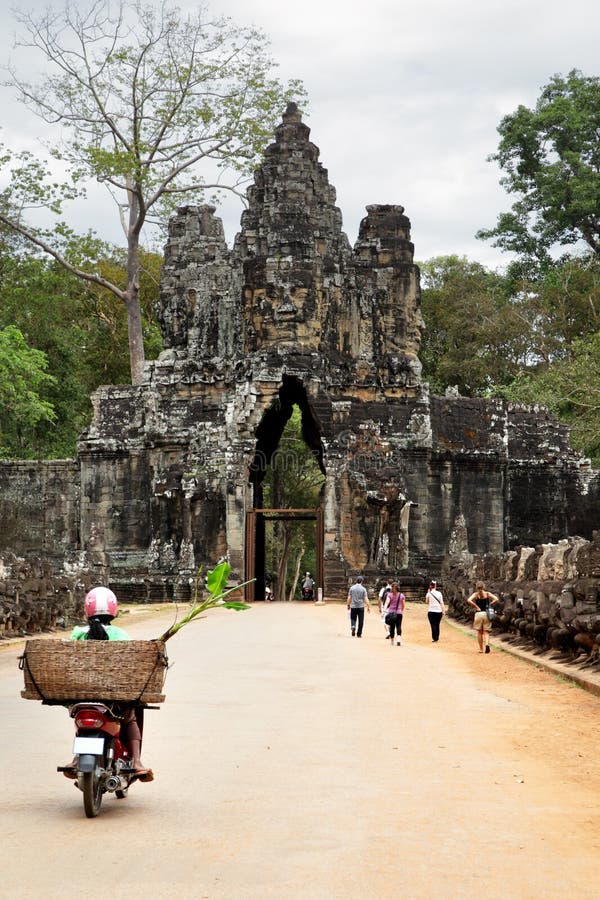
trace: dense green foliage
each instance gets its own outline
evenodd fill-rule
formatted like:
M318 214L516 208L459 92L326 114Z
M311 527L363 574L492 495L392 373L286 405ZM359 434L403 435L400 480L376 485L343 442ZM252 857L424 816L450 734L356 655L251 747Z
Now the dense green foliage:
M550 261L550 250L584 241L594 254L600 254L600 78L586 76L574 69L567 76L555 75L543 89L533 110L522 105L513 113L504 117L498 128L501 140L496 154L490 157L498 163L505 174L501 181L509 193L516 195L511 211L500 215L495 228L480 231L478 237L494 240L495 245L543 265Z
M421 264L422 310L425 326L421 354L425 377L434 393L443 393L448 386L456 386L464 396L475 396L493 392L497 385L508 383L517 371L518 364L520 324L510 307L506 293L505 279L476 262L454 256L433 258Z
M421 351L424 379L429 382L434 393L443 394L448 387L456 386L461 394L467 396L500 396L510 400L545 405L571 425L573 445L598 461L599 457L596 398L600 387L596 353L600 321L600 261L593 253L583 257L567 258L547 268L543 274L536 268L530 281L525 276L525 268L510 267L506 274L492 272L481 265L456 256L435 258L422 263L422 308L425 327Z
M102 384L117 384L130 382L126 316L124 308L112 294L97 286L84 283L50 260L25 254L13 244L4 246L0 252L0 328L16 326L29 347L40 353L45 361L47 376L37 381L36 393L50 415L40 418L25 414L21 405L13 411L14 431L8 436L3 425L2 455L24 458L63 458L75 455L77 437L91 419L90 393ZM161 348L160 333L153 316L153 305L157 296L160 259L157 254L142 253L142 277L144 287L144 334L148 358L154 358ZM119 254L106 245L96 248L100 268L116 280L124 279L123 261ZM82 241L78 252L81 256L87 247L87 239ZM26 393L26 384L18 382L18 391Z
M28 434L42 424L52 423L56 418L51 404L43 398L44 390L52 386L55 380L47 373L47 361L44 353L29 346L18 328L13 325L9 325L0 330L0 453L20 455L26 445Z
M510 211L500 215L495 228L481 230L477 237L493 240L498 247L516 254L506 270L504 292L511 315L501 318L510 338L505 365L509 367L511 378L491 384L490 391L512 400L543 404L571 426L572 443L600 464L600 442L598 426L600 295L600 79L572 70L567 76L555 75L542 90L533 110L521 105L515 112L503 118L498 128L500 143L493 158L504 172L502 183L516 198ZM511 325L514 315L521 324L522 338L515 343ZM586 247L577 256L564 253L572 244Z
M507 289L521 319L527 344L527 363L532 364L549 364L571 356L574 341L592 334L600 328L600 257L590 254L577 257L567 257L537 273L529 280L522 271L518 279L514 278L515 266L510 266L507 273Z
M580 449L593 460L596 466L600 466L600 331L585 338L573 340L569 355L550 366L543 366L532 372L519 377L503 392L507 399L532 404L541 404L557 415L571 427L571 445Z
M265 508L288 509L314 509L320 504L320 493L325 479L320 470L312 452L302 437L300 409L296 406L284 430L277 450L268 469L263 485L264 502ZM314 521L300 521L291 519L275 522L267 529L265 566L268 584L273 586L276 599L298 599L303 573L310 570L314 579L316 567L316 529Z

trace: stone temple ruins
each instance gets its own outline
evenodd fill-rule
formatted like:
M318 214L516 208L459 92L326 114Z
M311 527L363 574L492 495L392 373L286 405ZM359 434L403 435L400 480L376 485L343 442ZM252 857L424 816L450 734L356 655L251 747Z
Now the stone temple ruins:
M147 363L143 385L102 387L95 393L93 422L81 437L76 460L0 463L0 554L37 555L54 575L70 565L91 580L109 582L123 600L187 599L195 571L228 555L235 578L255 578L248 599L264 597L263 477L294 406L301 410L303 435L325 477L321 504L305 515L314 519L318 561L317 581L326 598L342 596L352 575L396 573L420 583L454 553L494 554L575 535L591 540L600 504L600 474L569 447L567 430L543 410L510 406L500 400L431 395L421 376L419 354L422 331L418 267L414 263L409 221L400 205L369 205L353 248L343 230L335 193L296 106L289 105L250 187L240 229L230 250L213 206L183 206L169 223L158 312L165 348L157 361Z

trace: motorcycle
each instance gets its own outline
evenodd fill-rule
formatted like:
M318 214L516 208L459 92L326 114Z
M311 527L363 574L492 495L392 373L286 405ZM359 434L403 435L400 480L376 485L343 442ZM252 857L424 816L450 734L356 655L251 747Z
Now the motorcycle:
M302 588L302 599L305 600L312 601L314 597L314 592L312 588Z
M74 780L77 788L82 792L85 815L89 818L97 816L105 793L113 793L117 799L125 799L131 784L140 777L134 770L133 760L121 736L121 728L129 707L116 703L90 702L77 702L69 707L69 714L74 720L76 732L73 745L74 761L70 766L58 766L57 771ZM158 706L137 705L135 712L141 729L143 722L143 709L158 709Z

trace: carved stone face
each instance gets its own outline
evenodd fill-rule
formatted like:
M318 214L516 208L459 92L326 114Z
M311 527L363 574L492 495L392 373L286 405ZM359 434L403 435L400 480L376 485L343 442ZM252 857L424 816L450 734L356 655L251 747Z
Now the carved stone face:
M293 343L294 349L317 350L321 329L318 319L310 315L307 308L308 288L287 283L277 284L270 283L263 288L245 291L245 317L247 332L247 347L257 351L274 345L279 349L287 343Z

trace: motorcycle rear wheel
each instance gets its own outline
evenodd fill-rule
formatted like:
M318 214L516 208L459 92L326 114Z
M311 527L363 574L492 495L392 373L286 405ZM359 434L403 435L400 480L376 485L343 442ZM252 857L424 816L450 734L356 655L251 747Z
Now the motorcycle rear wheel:
M83 794L83 800L85 815L89 818L96 817L100 811L103 793L98 775L94 772L86 772L81 775L82 783L81 787Z

